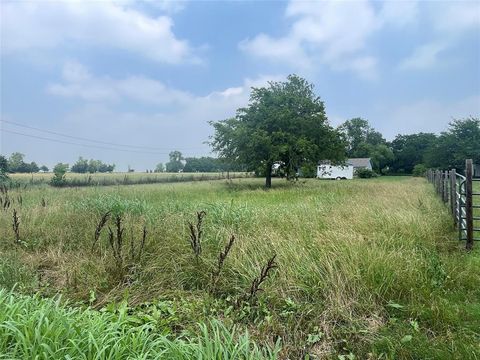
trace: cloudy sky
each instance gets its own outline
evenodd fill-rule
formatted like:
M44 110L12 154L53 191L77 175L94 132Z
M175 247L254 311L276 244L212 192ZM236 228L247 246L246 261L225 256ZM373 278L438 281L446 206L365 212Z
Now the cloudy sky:
M422 131L437 132L444 130L451 118L480 115L480 1L344 1L328 2L306 1L221 2L209 1L182 2L150 1L1 1L1 93L0 152L5 155L18 150L26 154L26 160L50 166L58 161L73 163L80 155L116 163L118 169L123 170L129 165L142 171L168 159L168 152L175 149L187 156L209 155L209 149L205 142L213 131L207 122L233 116L237 108L247 104L250 86L264 86L269 80L281 80L291 73L297 73L315 84L317 93L325 102L329 121L335 126L352 117L364 117L390 140L396 135Z

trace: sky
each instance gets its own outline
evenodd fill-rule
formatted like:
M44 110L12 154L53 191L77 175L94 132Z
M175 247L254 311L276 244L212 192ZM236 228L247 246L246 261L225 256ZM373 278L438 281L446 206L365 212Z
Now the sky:
M282 81L290 74L298 74L314 84L316 93L324 101L330 124L336 126L353 117L363 117L389 140L400 134L444 131L452 119L480 115L480 1L474 1L176 1L13 1L1 0L0 5L0 84L0 153L7 156L16 151L24 153L27 160L51 166L58 162L74 163L79 156L116 164L119 171L130 166L139 172L154 168L158 162L167 162L169 151L178 150L185 156L212 156L207 142L213 131L209 122L234 116L236 109L247 105L251 87L266 86L269 81Z

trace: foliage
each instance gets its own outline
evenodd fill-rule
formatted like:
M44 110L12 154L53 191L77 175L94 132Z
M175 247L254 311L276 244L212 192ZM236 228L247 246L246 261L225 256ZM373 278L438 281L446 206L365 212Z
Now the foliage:
M76 163L71 167L71 171L75 173L91 173L101 172L99 173L112 172L116 166L114 164L110 165L106 164L99 160L95 160L91 159L89 160L79 157Z
M469 118L455 120L449 124L449 128L446 132L442 132L435 143L428 150L425 156L425 162L428 167L449 168L455 168L461 170L465 168L465 159L473 159L473 163L480 163L480 118L469 117Z
M360 169L356 169L355 174L357 177L362 178L371 178L379 176L372 170L365 168L358 168Z
M314 164L306 164L301 167L300 175L305 178L315 178L317 175L317 166Z
M39 171L39 169L38 165L34 162L28 163L24 162L24 159L25 155L21 153L17 152L13 153L12 153L8 160L7 167L8 167L8 171L12 173L34 173Z
M266 187L270 187L272 169L274 162L280 162L287 177L293 177L300 167L306 164L316 164L319 159L326 158L334 160L343 158L343 144L337 132L328 124L324 104L314 92L314 87L304 79L296 75L289 75L286 82L272 82L266 87L252 89L248 106L237 110L237 115L233 118L211 123L215 132L211 140L211 147L222 157L233 163L245 164L249 171L255 171L262 168L266 178Z
M198 158L194 157L185 158L186 163L183 171L186 172L218 172L224 170L224 164L218 159L210 157L202 157Z
M417 134L405 135L397 135L390 145L393 151L394 158L389 165L393 173L404 173L411 174L415 165L424 163L426 152L434 145L437 140L437 136L432 133L423 133L421 132Z
M40 170L44 172L48 172L49 170L49 168L47 166L43 165L40 167Z
M425 176L426 170L427 172L427 167L423 164L416 164L413 169L412 174L413 176L417 177L421 177Z
M8 160L2 155L0 155L0 173L2 173L4 174L8 172Z
M392 150L388 147L386 142L381 133L378 132L370 126L367 120L360 118L355 118L345 121L339 128L339 130L343 135L347 143L347 156L351 158L371 158L373 169L379 172L387 165L393 161L394 157Z
M0 351L5 358L42 359L71 359L75 358L90 359L179 359L183 360L194 359L276 359L279 349L259 348L250 338L248 332L241 333L236 327L227 327L219 321L214 321L204 324L198 324L197 333L173 339L164 335L159 331L153 331L157 325L153 315L146 321L130 313L130 309L126 303L121 303L118 309L111 310L107 308L100 311L74 308L62 303L60 298L49 300L37 296L31 297L18 295L0 289Z
M8 171L8 162L6 158L4 156L0 155L0 184L4 184L5 183L9 180Z
M53 186L57 186L58 187L63 186L66 184L66 180L65 175L69 168L68 164L61 163L57 163L53 169L54 175L49 183Z
M161 173L165 171L165 167L163 163L158 163L156 166L156 167L154 171L156 173Z
M184 167L184 163L182 162L183 158L182 152L178 151L173 151L169 153L169 162L167 162L165 166L167 172L178 172L182 171Z
M382 135L374 130L369 124L367 120L360 118L354 118L344 122L339 128L346 140L347 144L347 156L357 158L366 157L364 146L366 144L373 145L373 146L386 143Z

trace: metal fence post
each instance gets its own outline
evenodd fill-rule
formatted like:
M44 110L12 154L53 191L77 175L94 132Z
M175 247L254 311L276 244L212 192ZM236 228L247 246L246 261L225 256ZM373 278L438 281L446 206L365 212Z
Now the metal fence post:
M466 196L465 204L466 216L466 234L467 236L466 249L470 251L473 247L473 197L472 193L473 193L472 185L473 181L472 182L473 176L473 163L472 159L466 159L466 180L465 184Z
M456 171L457 170L454 169L450 170L450 204L451 210L455 225L457 224L456 209Z

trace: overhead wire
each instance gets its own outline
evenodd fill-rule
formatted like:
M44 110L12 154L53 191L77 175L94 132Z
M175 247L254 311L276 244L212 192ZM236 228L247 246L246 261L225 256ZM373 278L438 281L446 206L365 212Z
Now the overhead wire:
M67 134L49 130L39 128L23 124L8 120L0 119L0 122L6 123L12 125L29 129L54 135L60 136L77 140L86 141L95 143L107 145L121 147L126 147L139 149L152 150L157 150L161 151L166 150L170 150L166 148L152 147L127 144L124 144L109 142L81 137ZM200 148L182 148L181 150L187 150L198 149Z
M97 145L85 144L75 143L67 141L56 139L48 138L40 136L22 133L10 130L4 129L0 129L0 132L9 133L26 137L34 138L43 140L48 141L66 144L86 147L91 148L96 148L105 150L118 151L132 153L138 153L158 155L168 155L168 152L154 152L135 150L121 149L102 146Z

